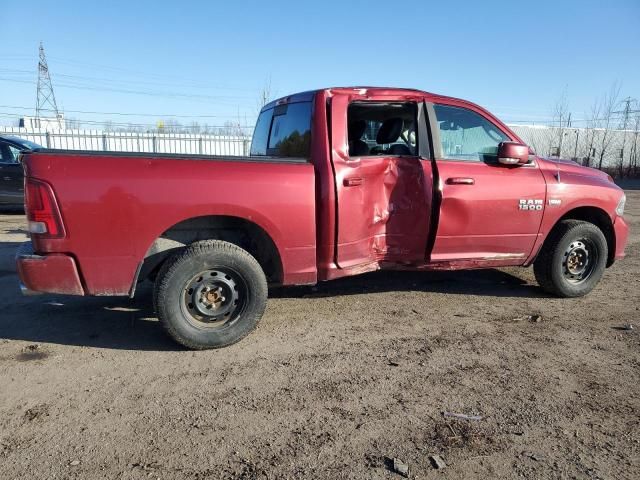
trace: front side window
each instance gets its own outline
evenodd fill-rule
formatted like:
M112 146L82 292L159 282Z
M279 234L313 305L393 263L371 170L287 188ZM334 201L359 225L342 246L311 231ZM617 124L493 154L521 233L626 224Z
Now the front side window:
M465 108L442 105L434 105L442 147L442 158L447 159L478 161L496 161L498 147L501 142L510 140L500 129L482 116Z
M257 156L309 158L311 141L311 124L312 102L301 102L289 104L279 105L261 112L257 122L252 141L251 150L251 156Z
M417 105L413 103L387 103L357 102L349 105L347 114L348 130L349 156L353 157L381 155L386 156L417 156L417 135L416 131Z

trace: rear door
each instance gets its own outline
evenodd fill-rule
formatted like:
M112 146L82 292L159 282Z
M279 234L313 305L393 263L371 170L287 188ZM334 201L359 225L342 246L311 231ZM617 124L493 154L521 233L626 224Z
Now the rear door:
M436 104L429 108L433 122L435 151L441 201L436 239L431 254L431 261L473 260L490 264L503 262L512 264L525 261L532 249L539 231L546 199L546 183L533 155L529 164L522 166L508 166L497 163L497 149L500 142L514 139L480 110L445 104Z
M19 149L5 142L0 142L0 203L12 205L21 205L23 202L23 173L22 166L18 161Z
M427 143L420 147L420 141L428 142L426 138L418 140L420 125L426 125L421 103L418 99L396 96L378 97L340 94L332 98L331 107L332 160L335 176L338 207L337 212L337 263L340 268L348 268L383 262L406 263L424 263L430 221L432 182L430 158L420 156Z

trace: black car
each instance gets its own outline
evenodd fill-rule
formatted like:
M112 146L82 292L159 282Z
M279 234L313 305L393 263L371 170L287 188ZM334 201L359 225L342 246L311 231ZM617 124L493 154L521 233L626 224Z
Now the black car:
M36 143L13 136L0 135L0 208L23 208L23 201L24 191L23 182L23 169L18 159L19 154L24 151L37 149L42 147Z

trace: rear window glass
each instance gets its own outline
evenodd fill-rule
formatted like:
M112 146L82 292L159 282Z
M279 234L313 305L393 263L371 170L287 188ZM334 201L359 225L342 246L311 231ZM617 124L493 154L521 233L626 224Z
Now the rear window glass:
M311 134L311 102L302 102L290 104L279 105L264 111L259 116L252 141L251 156L265 156L309 158Z
M251 156L267 156L267 145L273 112L273 108L268 110L263 111L259 116L254 130L250 152Z

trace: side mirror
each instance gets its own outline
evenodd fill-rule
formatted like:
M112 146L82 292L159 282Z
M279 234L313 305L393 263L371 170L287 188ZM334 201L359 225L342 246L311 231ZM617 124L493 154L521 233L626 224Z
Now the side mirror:
M530 150L528 146L514 142L501 142L498 147L498 162L505 165L523 165L529 162L529 158Z

